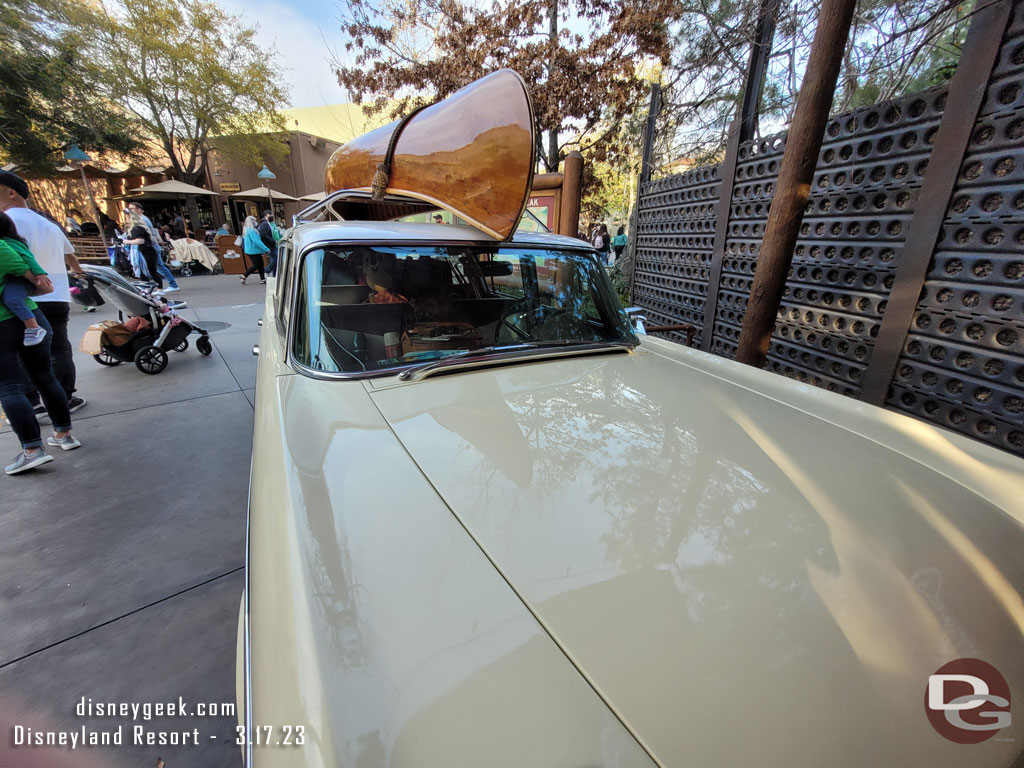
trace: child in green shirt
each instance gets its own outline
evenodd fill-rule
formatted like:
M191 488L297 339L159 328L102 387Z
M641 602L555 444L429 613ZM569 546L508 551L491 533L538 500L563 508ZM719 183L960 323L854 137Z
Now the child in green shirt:
M33 346L43 342L47 331L36 321L33 311L37 305L29 297L35 289L33 276L46 274L23 241L14 237L0 238L0 302L8 312L21 320L25 324L24 346Z

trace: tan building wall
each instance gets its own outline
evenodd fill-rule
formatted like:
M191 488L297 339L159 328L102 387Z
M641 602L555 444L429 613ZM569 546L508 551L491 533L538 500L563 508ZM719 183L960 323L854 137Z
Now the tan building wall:
M286 133L291 152L281 163L268 162L267 166L277 178L270 182L271 190L295 197L324 191L324 178L327 161L340 143L301 132ZM263 186L265 182L257 177L259 169L213 154L210 162L208 187L220 193L215 217L219 216L217 224L224 218L226 205L232 224L232 230L237 232L240 219L244 212L252 212L259 216L267 205L262 201L243 201L229 196L235 191L243 191ZM312 204L306 200L298 203L286 202L278 209L283 209L284 223L290 224L291 216Z
M58 172L50 179L28 179L32 206L49 213L62 224L71 208L79 209L86 220L93 220L93 207L118 221L125 203L122 197L132 189L171 178L165 173L125 176L114 173L104 173L95 167L87 166L88 195L83 184L80 172ZM268 166L277 178L270 183L271 190L295 197L323 191L326 163L340 143L302 132L291 132L281 135L289 144L290 152L281 163L269 162ZM259 216L266 207L265 202L239 200L231 197L231 193L263 186L264 182L256 176L260 170L212 153L206 178L197 180L196 184L218 193L211 201L214 226L230 220L234 232L247 211ZM290 224L291 216L311 204L308 200L297 203L286 202L281 206L275 206L286 224ZM166 208L177 209L177 201L143 202L149 212Z

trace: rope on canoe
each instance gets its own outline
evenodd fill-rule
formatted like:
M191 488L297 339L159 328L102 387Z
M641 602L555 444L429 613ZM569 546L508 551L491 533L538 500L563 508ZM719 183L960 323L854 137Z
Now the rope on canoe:
M394 152L398 140L402 132L411 119L424 109L432 105L427 104L417 108L402 118L391 135L387 149L383 160L377 164L371 185L372 191L371 199L376 202L382 201L386 190L390 182Z

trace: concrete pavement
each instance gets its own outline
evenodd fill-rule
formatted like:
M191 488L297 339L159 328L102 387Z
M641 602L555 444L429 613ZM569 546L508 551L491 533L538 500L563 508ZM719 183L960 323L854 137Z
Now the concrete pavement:
M235 635L241 591L255 365L250 349L257 340L265 290L258 284L241 286L235 276L198 276L179 280L183 290L173 296L190 302L184 314L199 323L230 324L211 333L214 354L201 357L193 344L183 353L171 352L167 370L149 377L128 363L108 369L76 351L79 393L89 404L74 416L74 431L84 445L80 450L55 453L55 461L32 473L0 480L0 766L140 768L163 758L167 768L235 768L240 765L233 714L153 718L79 716L75 707L82 701L140 705L182 701L193 714L201 703L234 705ZM123 725L124 746L64 747L12 746L17 725L45 731L114 732ZM199 745L132 745L137 725L146 732L199 732ZM117 316L105 307L88 314L74 306L69 332L75 347L88 324ZM0 457L8 461L20 449L9 427L0 428Z

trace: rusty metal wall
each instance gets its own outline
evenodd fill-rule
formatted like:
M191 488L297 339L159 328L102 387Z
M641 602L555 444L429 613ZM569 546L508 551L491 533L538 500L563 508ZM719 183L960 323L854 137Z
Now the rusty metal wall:
M1003 41L946 214L935 252L892 385L887 405L1024 455L1024 7L1018 4Z
M969 146L888 399L888 405L1024 456L1024 47L1024 5L1017 3ZM871 358L947 99L945 86L840 115L829 122L766 365L771 371L857 398ZM787 135L739 143L727 222L719 222L718 194L722 165L695 169L644 184L639 199L634 297L655 324L691 322L700 334L709 290L717 291L709 350L733 358ZM726 225L720 282L709 289L715 228Z

